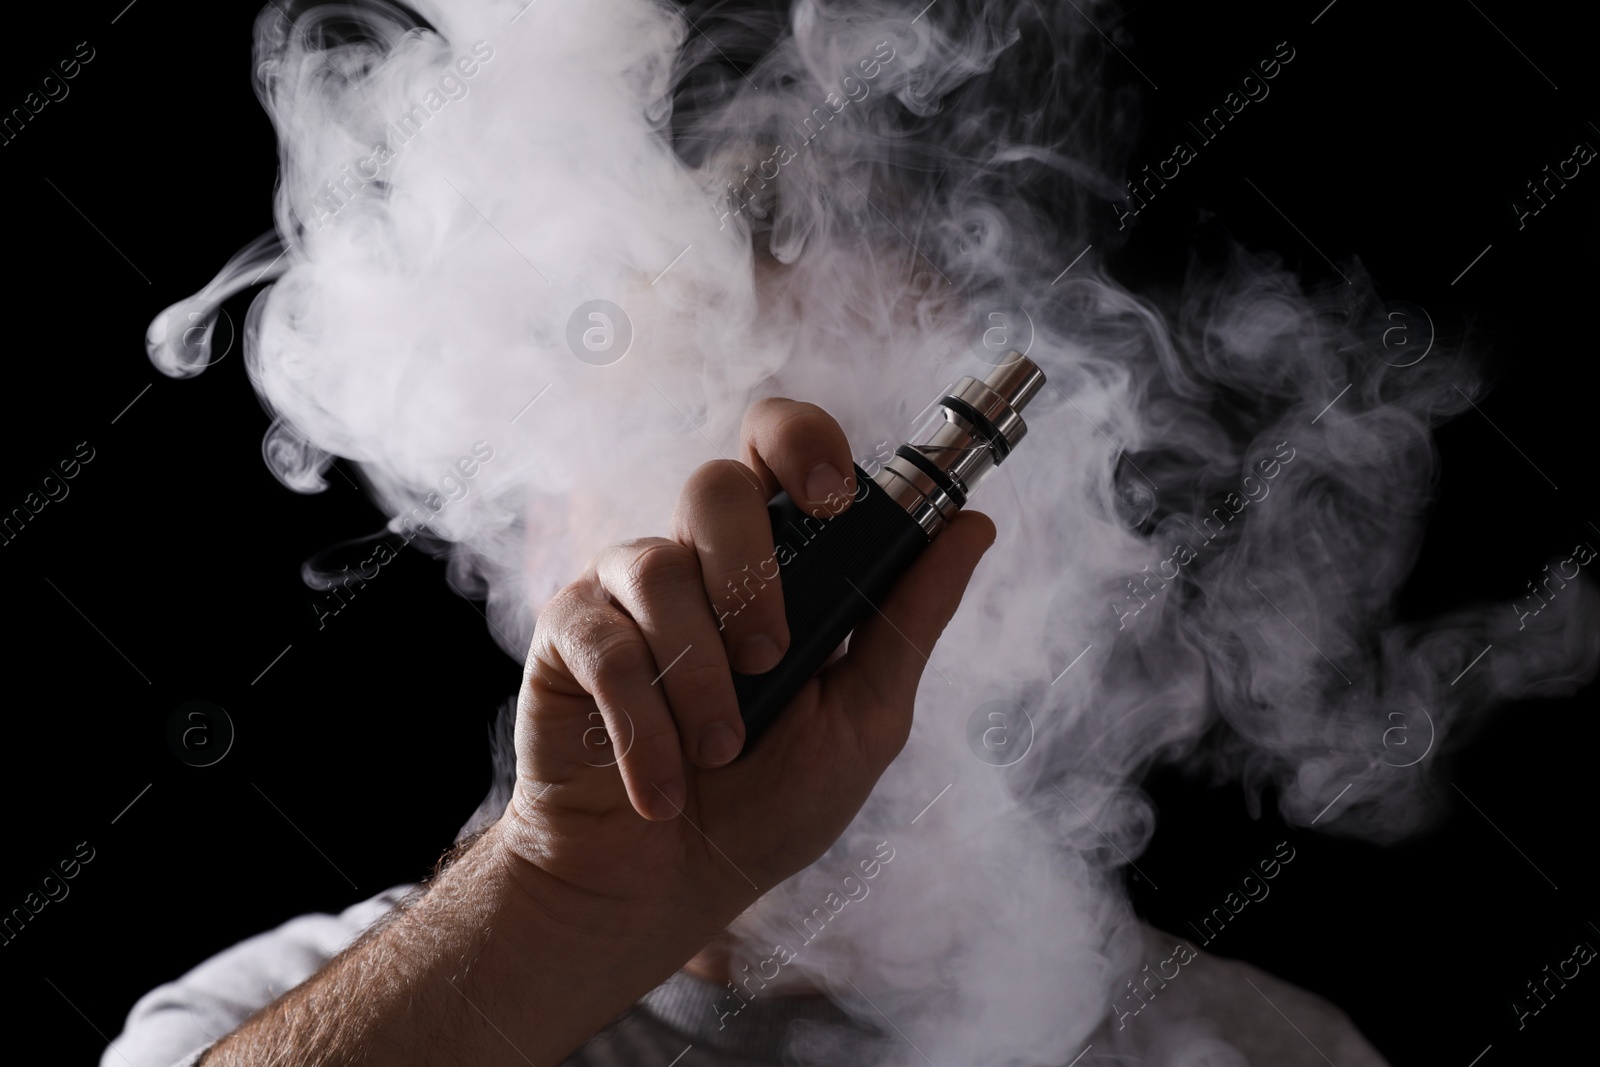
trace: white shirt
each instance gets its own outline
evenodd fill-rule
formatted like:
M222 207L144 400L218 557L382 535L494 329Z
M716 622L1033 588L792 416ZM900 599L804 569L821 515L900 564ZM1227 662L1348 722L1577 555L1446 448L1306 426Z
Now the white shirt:
M1112 1013L1088 1039L1079 1067L1142 1065L1146 1067L1319 1067L1388 1067L1341 1011L1323 999L1240 962L1201 953L1183 967L1184 980L1171 982L1134 1016ZM307 914L235 945L142 997L131 1010L123 1031L102 1056L101 1067L193 1067L210 1045L283 993L305 980L414 888L401 885L335 915ZM757 998L729 1018L727 989L678 972L568 1059L567 1067L751 1067L777 1067L809 1049L859 1046L849 1059L853 1066L866 1062L872 1045L894 1037L864 1029L825 997ZM1168 950L1174 939L1151 928L1144 929L1152 950Z

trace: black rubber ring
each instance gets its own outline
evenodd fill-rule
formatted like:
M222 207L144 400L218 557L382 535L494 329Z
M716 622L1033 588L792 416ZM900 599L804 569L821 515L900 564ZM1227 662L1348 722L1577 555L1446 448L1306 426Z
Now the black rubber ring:
M961 416L978 429L995 454L995 463L997 467L1010 453L1010 446L1008 441L986 417L966 402L956 397L947 395L938 402Z
M895 455L906 460L921 471L937 484L955 503L959 507L964 507L966 503L966 494L949 474L942 470L919 451L909 445L903 445L896 449Z

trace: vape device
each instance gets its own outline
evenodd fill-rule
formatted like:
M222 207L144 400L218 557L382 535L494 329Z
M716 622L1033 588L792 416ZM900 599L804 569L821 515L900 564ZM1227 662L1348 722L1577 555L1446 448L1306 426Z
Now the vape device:
M761 675L734 674L735 688L747 734L747 749L783 709L801 685L814 675L862 619L875 612L898 578L962 508L983 478L1010 455L1027 430L1020 412L1045 383L1044 375L1033 362L1013 351L981 380L965 376L925 411L912 435L873 476L856 464L854 504L836 516L806 513L782 492L768 504L787 622L792 644L776 666Z

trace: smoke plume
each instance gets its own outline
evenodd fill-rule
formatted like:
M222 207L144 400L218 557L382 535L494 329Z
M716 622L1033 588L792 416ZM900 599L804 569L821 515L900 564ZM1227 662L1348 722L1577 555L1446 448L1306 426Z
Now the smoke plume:
M396 535L447 558L453 583L487 599L493 639L520 661L539 607L606 542L663 531L678 487L699 463L735 453L738 423L751 400L777 394L815 401L839 418L860 456L903 434L926 402L989 354L982 331L999 323L1051 380L1027 413L1029 439L975 500L1001 531L923 679L911 742L829 856L774 891L739 922L753 960L767 956L883 841L896 851L867 898L844 908L792 964L868 1022L887 1014L910 1041L950 1064L1061 1064L1077 1053L1144 950L1119 880L1151 836L1156 814L1137 784L1154 764L1187 761L1274 799L1289 822L1324 830L1389 842L1419 829L1443 803L1432 764L1496 702L1573 690L1596 672L1595 594L1586 579L1534 618L1496 604L1413 625L1397 619L1395 599L1415 561L1438 473L1432 432L1483 388L1468 357L1439 349L1404 368L1382 346L1380 300L1356 264L1347 283L1307 288L1273 257L1241 251L1194 268L1181 293L1155 300L1126 291L1097 265L1106 222L1136 125L1136 99L1109 87L1095 30L1068 4L840 2L735 9L634 0L463 0L417 4L349 3L266 8L256 25L257 89L280 139L274 230L150 325L150 358L169 376L199 373L220 302L260 281L243 330L247 371L274 420L262 454L285 486L316 493L334 456L357 467ZM993 700L1022 710L1005 722L1032 746L1006 767L974 757L968 719ZM919 1062L904 1041L840 1050L844 1036L811 1032L793 1054L808 1061ZM1116 13L1084 2L1103 29ZM1487 644L1494 654L1450 684ZM1195 1062L1180 1049L1147 1062Z

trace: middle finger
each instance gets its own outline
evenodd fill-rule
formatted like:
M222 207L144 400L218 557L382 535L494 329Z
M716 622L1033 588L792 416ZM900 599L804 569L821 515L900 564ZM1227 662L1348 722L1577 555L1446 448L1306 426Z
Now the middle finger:
M660 672L650 684L663 686L686 758L702 767L719 766L733 759L742 746L744 734L728 660L704 594L700 564L693 549L665 538L648 538L613 546L603 553L595 566L603 588L638 625Z
M760 674L775 666L789 646L790 636L787 626L765 491L756 475L742 463L715 460L694 472L680 495L672 524L673 537L694 550L699 557L706 594L710 597L732 668L744 674Z

